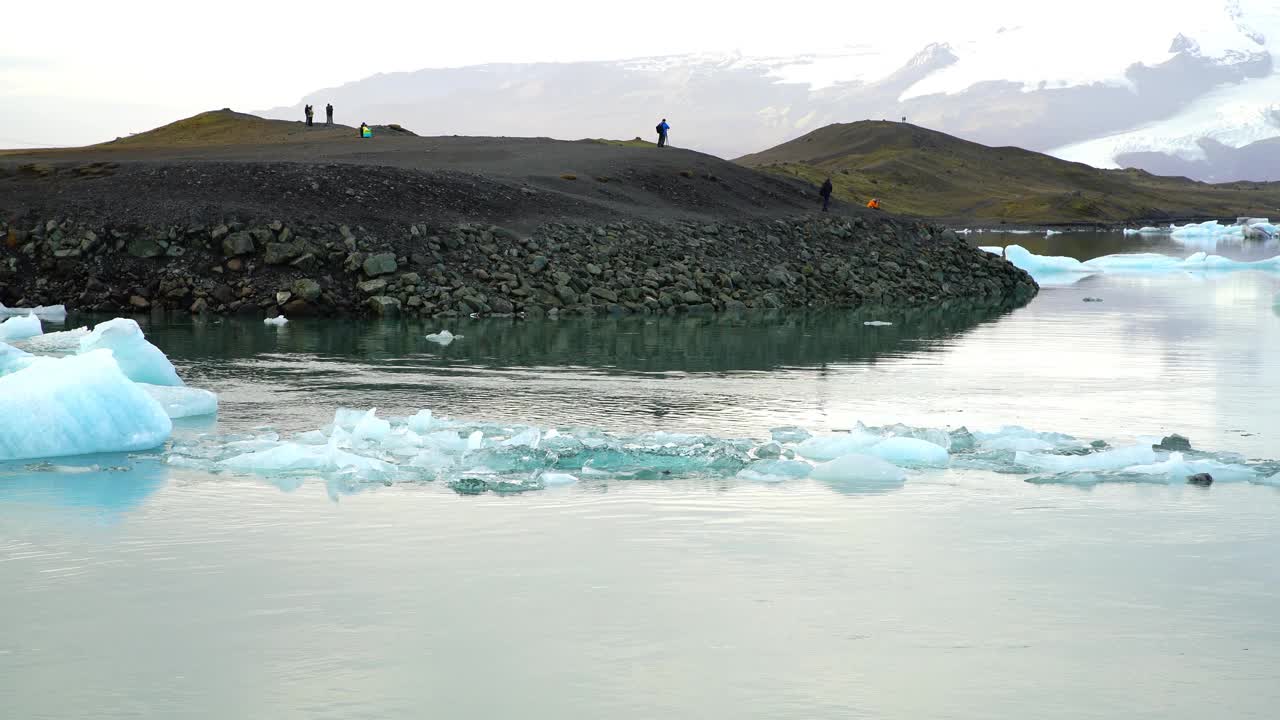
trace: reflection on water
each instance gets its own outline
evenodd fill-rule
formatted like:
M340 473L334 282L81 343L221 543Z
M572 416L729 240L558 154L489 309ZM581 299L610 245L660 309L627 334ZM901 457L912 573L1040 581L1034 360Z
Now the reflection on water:
M974 464L913 473L891 492L842 494L839 485L806 478L767 484L726 477L606 479L518 495L459 495L441 482L366 484L303 476L268 481L157 463L143 454L0 466L0 690L6 718L240 717L806 718L1272 718L1279 703L1280 625L1272 621L1280 593L1280 490L1250 484L1042 486ZM146 330L192 384L221 393L218 419L178 423L174 445L197 446L212 437L308 431L332 421L335 407L376 407L384 417L430 407L438 416L636 434L661 430L758 439L779 425L838 432L856 424L991 429L1007 424L1116 441L1179 432L1200 447L1256 459L1280 457L1280 278L1247 272L1226 276L1100 276L1045 291L1027 307L751 317L450 323L465 338L444 349L423 339L440 325L299 319L280 329L233 319L151 318ZM1119 252L1171 251L1168 239L1116 235L1008 238L1037 252L1088 258Z

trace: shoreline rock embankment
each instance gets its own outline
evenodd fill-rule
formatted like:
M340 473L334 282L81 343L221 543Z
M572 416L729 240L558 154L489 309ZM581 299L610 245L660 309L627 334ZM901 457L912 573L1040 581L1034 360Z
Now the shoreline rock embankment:
M912 306L958 300L995 303L1026 302L1039 290L1031 277L1004 260L973 248L946 228L888 217L811 217L733 222L649 222L545 223L526 233L488 224L367 228L338 223L290 222L279 220L157 226L78 222L73 218L29 218L0 224L0 303L22 306L64 303L73 311L112 313L164 310L198 313L304 316L308 315L523 316L709 313L722 311L874 305Z

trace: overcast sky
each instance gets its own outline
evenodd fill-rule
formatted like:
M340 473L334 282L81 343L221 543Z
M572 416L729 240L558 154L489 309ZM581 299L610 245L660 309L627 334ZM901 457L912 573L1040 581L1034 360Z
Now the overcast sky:
M0 128L0 146L83 143L141 130L206 109L229 107L246 111L294 103L305 93L383 72L495 62L596 60L697 52L739 51L750 56L834 50L856 44L873 44L907 56L930 42L981 36L1003 26L1031 25L1050 30L1059 43L1045 52L1077 51L1089 55L1120 42L1166 47L1175 28L1197 14L1222 15L1223 0L1079 0L1049 5L1031 0L897 0L885 3L712 1L613 3L596 0L564 0L406 3L383 0L364 10L354 1L297 3L233 0L189 6L172 0L48 0L4 4L4 40L0 44L0 97L8 119Z

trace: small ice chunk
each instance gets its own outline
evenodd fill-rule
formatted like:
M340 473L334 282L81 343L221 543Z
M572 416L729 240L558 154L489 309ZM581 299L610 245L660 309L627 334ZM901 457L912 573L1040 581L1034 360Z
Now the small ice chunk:
M1280 487L1280 472L1277 473L1268 477L1262 478L1255 477L1253 481L1254 483L1259 484Z
M536 428L529 428L505 440L500 443L502 447L527 447L536 449L539 445L542 437L541 431Z
M791 443L802 442L812 437L811 433L802 428L792 426L774 428L770 430L771 438L774 442L783 443Z
M264 320L264 324L278 326L283 326L289 322L285 316L279 315L280 316L265 318Z
M165 443L172 430L172 422L162 407L138 385L127 378L109 352L101 351L63 358L45 360L0 378L0 426L0 460L52 457L104 452L121 452L151 449Z
M468 436L466 449L469 451L481 450L483 438L483 433L477 429Z
M456 340L462 339L463 335L455 335L448 330L444 329L437 333L428 334L425 339L431 342L436 343L442 346L447 346Z
M40 319L34 315L11 316L0 323L0 342L12 342L26 339L42 334L42 329Z
M870 454L899 466L912 467L945 467L949 461L949 454L946 448L927 441L908 437L891 437L876 444L867 450Z
M899 486L905 481L906 475L902 469L877 457L861 454L850 454L816 466L809 476L817 480L834 483L851 483L873 487Z
M125 375L136 382L169 386L180 386L184 384L163 352L147 341L136 321L125 318L117 318L97 325L92 332L80 339L79 352L85 353L104 348L110 350Z
M426 433L432 424L432 411L428 409L424 409L407 419L408 428L412 431L418 433Z
M321 447L292 443L284 443L269 449L239 455L223 461L222 465L230 469L265 474L306 471L315 472L349 471L362 476L385 476L394 472L394 466L383 461L340 450L332 443Z
M546 486L562 486L576 483L580 480L575 476L567 473L547 471L542 473L538 479Z
M814 468L807 462L791 460L771 460L758 461L739 471L736 476L740 479L754 482L775 483L809 476Z
M409 465L412 467L424 469L434 472L438 472L449 468L455 465L456 459L452 456L436 448L426 449L418 453L410 460Z
M802 456L809 459L819 461L827 461L860 452L881 441L881 437L856 428L852 433L844 433L815 437L805 440L796 447L796 451Z
M217 414L218 401L216 394L205 390L187 387L163 386L140 383L138 385L142 388L163 407L171 419L211 415Z
M1228 464L1213 460L1186 460L1181 452L1173 452L1166 461L1123 468L1125 473L1165 477L1170 482L1182 482L1193 475L1208 474L1212 476L1215 482L1247 482L1257 479L1257 472L1245 466Z
M893 324L892 322L882 321L867 321L862 324L865 326L877 327L881 327L892 326Z
M306 432L300 433L294 437L296 442L306 445L326 445L329 439L321 430L312 430Z
M1057 473L1115 471L1138 465L1155 463L1157 460L1155 452L1149 444L1118 448L1113 450L1081 455L1061 455L1020 452L1015 453L1015 462L1019 465L1035 469Z
M376 407L367 411L355 425L352 431L353 440L379 442L390 433L391 427L389 421L381 419L376 417Z

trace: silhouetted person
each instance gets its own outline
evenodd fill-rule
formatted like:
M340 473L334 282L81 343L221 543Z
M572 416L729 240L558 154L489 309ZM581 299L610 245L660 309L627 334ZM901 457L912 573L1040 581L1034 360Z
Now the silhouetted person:
M326 124L331 126L333 123L334 108L330 102L326 107Z
M661 122L655 127L658 134L658 142L657 146L660 148L667 146L668 132L670 127L665 118L663 118Z
M305 106L304 111L306 120L306 124L309 128L313 125L313 121L314 111L312 105L309 104Z
M833 190L833 185L831 179L827 178L821 187L819 192L823 200L822 211L827 213L828 211L830 200Z
M361 122L359 129L359 137L364 138L372 138L372 133L369 127L365 122Z

